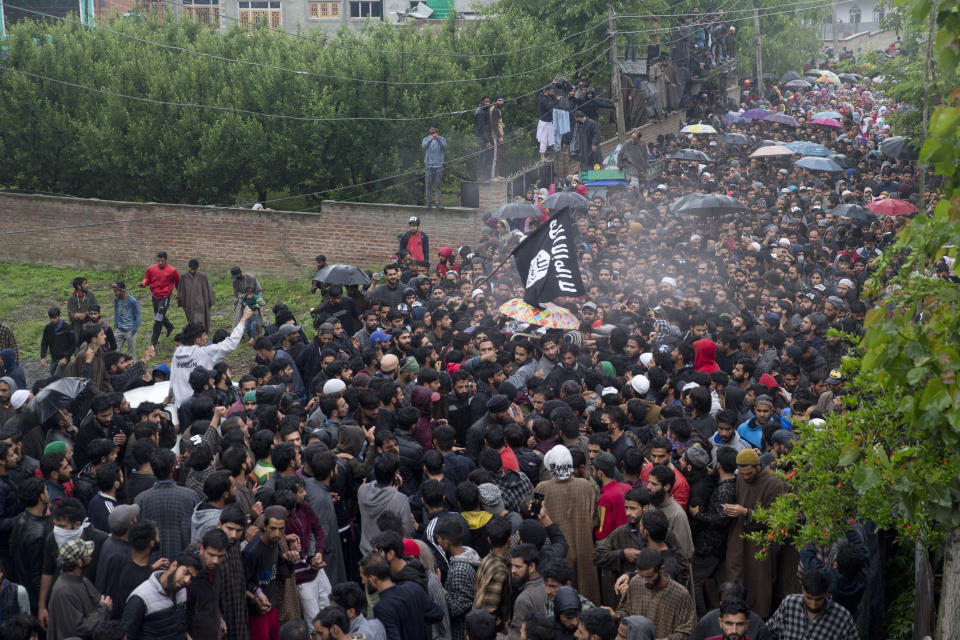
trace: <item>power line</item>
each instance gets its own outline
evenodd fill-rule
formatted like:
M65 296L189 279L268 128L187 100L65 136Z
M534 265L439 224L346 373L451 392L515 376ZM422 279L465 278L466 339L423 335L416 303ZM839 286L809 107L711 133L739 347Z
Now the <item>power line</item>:
M212 110L267 118L308 122L384 121L393 122L407 122L432 120L440 117L472 113L473 108L423 116L401 117L364 116L312 117L267 113L233 107L168 101L123 94L29 72L5 65L0 65L0 69L10 71L21 75L107 96L164 106L183 107ZM518 100L539 93L539 89L516 96L510 100ZM550 67L576 55L582 55L583 51L545 65L541 68ZM587 49L589 51L607 43L609 36ZM604 52L609 51L609 44Z
M462 78L434 81L396 81L360 78L292 69L276 65L227 57L169 44L157 42L97 25L93 24L85 26L137 42L169 50L213 59L221 62L238 64L308 77L315 77L328 80L394 86L432 86L450 84L473 83L484 81L521 76L541 71L547 66L561 62L578 55L583 52L577 52L541 67L508 74L471 78ZM79 21L24 7L16 7L19 11L79 25L84 25ZM544 46L553 46L564 41L560 40Z
M294 199L314 197L394 179L399 177L410 176L407 180L343 199L342 201L349 201L408 184L418 178L425 168L419 167L414 169L389 176L351 185L336 187L327 190L298 194L264 201L260 204L270 204ZM128 223L134 223L182 216L197 213L192 210L182 210L175 212L146 217L87 223L59 227L55 230L70 230ZM505 139L505 143L511 143L520 139L535 130L535 125L516 130ZM0 236L28 234L51 231L49 227L7 231L0 231ZM443 162L444 167L478 156L483 150L478 150ZM0 246L28 246L46 244L45 240L36 242L0 242ZM606 55L609 50L605 50L592 60L573 72L578 73ZM256 203L248 203L239 205L225 206L206 205L210 208L231 208L246 209ZM139 237L139 233L110 237L116 239L127 237ZM321 204L303 209L308 212ZM170 203L156 203L171 206L183 206ZM64 194L57 194L63 197L77 197Z
M760 18L765 17L806 11L810 11L831 6L832 2L824 3L820 0L808 0L808 3L817 3L816 6L805 6L793 5L795 8L783 11L774 12L760 13ZM618 34L632 34L655 33L661 32L664 29L655 29L651 30L637 30L619 31ZM723 21L729 24L754 19L752 15ZM853 2L856 0L837 0L837 4ZM661 43L661 45L679 41L685 38L679 38L665 43ZM666 28L672 32L673 28Z
M547 47L554 46L556 43L529 46L503 52L457 54L451 53L420 51L401 51L374 49L363 47L348 45L341 43L332 44L328 41L317 39L265 25L255 25L257 29L278 33L287 36L350 51L360 51L385 55L410 56L425 56L458 58L497 57ZM563 42L598 28L605 25L605 20L570 35L556 42ZM163 0L165 4L186 8L194 8L193 5L186 5L176 0ZM247 27L254 26L244 23L238 18L220 14L222 18Z

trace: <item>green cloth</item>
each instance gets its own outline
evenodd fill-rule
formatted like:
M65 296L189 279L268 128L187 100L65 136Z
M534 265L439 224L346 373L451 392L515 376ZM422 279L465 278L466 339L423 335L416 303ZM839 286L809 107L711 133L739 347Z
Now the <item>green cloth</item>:
M600 361L600 369L604 376L609 377L616 377L616 371L614 366L611 362L607 361Z

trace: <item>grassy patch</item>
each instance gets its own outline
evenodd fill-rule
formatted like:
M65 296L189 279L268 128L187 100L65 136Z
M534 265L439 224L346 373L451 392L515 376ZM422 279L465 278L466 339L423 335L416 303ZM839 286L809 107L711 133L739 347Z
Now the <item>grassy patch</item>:
M67 269L6 263L0 263L0 280L3 284L4 294L0 299L0 319L13 328L28 373L35 368L29 364L39 361L40 342L49 306L59 306L65 314L67 299L72 291L71 280L78 276L86 276L101 308L104 319L113 326L113 295L109 285L116 280L125 280L129 292L140 302L144 320L138 333L138 348L141 354L149 342L152 328L150 290L136 288L136 284L143 279L143 268L131 268L121 272L80 269ZM270 323L273 317L269 310L276 302L286 302L299 322L310 322L309 309L320 302L319 294L310 294L309 272L297 280L258 276L263 287L266 305L265 322ZM207 273L216 292L217 300L211 311L211 332L221 328L231 331L234 304L231 280L228 273ZM252 349L244 341L228 360L236 372L245 371L255 359ZM162 334L155 362L169 361L173 348L172 339ZM183 311L174 304L167 315L179 331L186 321Z

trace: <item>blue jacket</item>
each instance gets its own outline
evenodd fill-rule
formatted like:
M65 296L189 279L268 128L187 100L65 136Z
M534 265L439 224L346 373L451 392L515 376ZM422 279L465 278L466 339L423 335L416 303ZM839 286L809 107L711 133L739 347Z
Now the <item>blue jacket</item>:
M438 136L438 140L432 140L430 135L423 138L421 147L425 150L425 155L424 162L427 167L439 167L443 166L444 160L444 152L447 147L447 140L442 136Z
M122 301L118 298L114 297L114 329L135 332L138 330L142 320L141 310L138 301L132 296L128 294L125 300Z

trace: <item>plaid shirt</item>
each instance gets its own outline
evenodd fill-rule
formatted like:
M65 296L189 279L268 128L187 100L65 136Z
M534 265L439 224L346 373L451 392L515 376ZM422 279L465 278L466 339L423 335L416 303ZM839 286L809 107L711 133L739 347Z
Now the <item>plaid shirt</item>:
M18 363L20 360L19 350L13 330L9 325L3 322L0 322L0 350L11 348L15 350Z
M506 628L509 622L512 604L512 592L511 571L506 559L498 556L491 552L484 557L477 571L474 603L473 608L485 611L494 616L499 628Z
M667 638L671 640L686 640L692 632L697 621L695 607L689 592L678 583L671 579L666 579L664 586L655 591L644 586L642 579L638 574L631 579L617 609L617 613L622 617L636 615L643 615L655 624L657 638Z
M449 562L449 568L445 585L445 601L451 621L451 640L465 640L465 616L472 608L475 594L474 587L477 575L475 562L479 563L479 556L467 546L461 555L452 557Z
M529 478L524 474L514 470L504 470L492 480L500 489L506 508L510 511L520 512L520 507L526 500L531 498L534 491L533 485Z
M807 614L802 594L793 594L787 596L767 623L767 629L772 640L858 640L859 636L856 625L849 611L837 603L829 599L823 612L811 619Z
M221 580L221 610L226 623L226 640L249 640L249 611L245 593L246 583L240 542L230 546L222 564L223 570Z
M140 520L151 520L157 524L160 537L160 556L172 560L191 542L191 518L196 504L200 502L200 498L195 491L175 484L172 480L163 480L156 483L152 488L136 496L135 502L140 508Z

